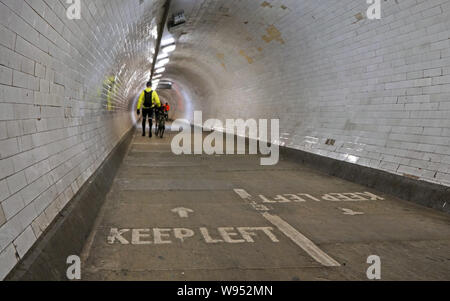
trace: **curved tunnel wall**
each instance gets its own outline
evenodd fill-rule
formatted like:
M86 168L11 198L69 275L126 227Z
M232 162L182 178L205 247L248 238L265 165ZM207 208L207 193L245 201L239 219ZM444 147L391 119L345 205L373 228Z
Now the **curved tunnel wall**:
M450 4L448 0L426 0L382 1L382 19L377 21L366 20L367 4L362 0L292 0L288 1L236 0L172 0L173 5L182 7L186 4L187 23L177 35L177 49L172 55L164 77L174 81L174 90L160 92L162 99L169 101L174 108L173 117L192 119L193 110L202 110L205 118L280 118L283 145L350 162L446 185L450 185ZM164 1L92 0L83 2L81 20L67 20L65 0L0 0L0 279L6 275L26 253L60 211L132 126L131 104L149 75L157 31ZM334 145L324 144L329 139L336 140Z
M0 217L0 280L4 277L26 253L55 217L99 166L132 126L130 103L149 76L157 35L156 25L160 23L163 1L117 1L106 0L82 1L80 20L70 20L66 17L67 1L49 0L1 0L0 5Z
M187 13L189 22L183 29L167 71L167 77L176 79L192 89L196 99L193 109L203 110L204 119L209 118L280 118L281 145L341 160L439 184L450 185L450 2L446 0L422 1L382 1L382 20L370 20L365 16L368 6L364 0L326 0L320 1L197 1ZM326 145L329 140L335 140L334 145Z

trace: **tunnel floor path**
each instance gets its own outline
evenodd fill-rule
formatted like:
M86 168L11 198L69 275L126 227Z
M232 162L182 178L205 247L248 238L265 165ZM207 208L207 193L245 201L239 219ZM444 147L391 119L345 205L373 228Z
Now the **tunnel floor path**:
M381 280L441 280L450 278L450 219L448 215L415 205L341 179L322 174L294 162L282 161L276 166L260 166L260 156L229 155L225 156L189 155L176 156L171 151L170 142L175 133L169 132L164 139L143 137L137 131L131 145L98 218L94 229L83 251L82 276L83 280L367 280L368 256L375 255L381 259Z

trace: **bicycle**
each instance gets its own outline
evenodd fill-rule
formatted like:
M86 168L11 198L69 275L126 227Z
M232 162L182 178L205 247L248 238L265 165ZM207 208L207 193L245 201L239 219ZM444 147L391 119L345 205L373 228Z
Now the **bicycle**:
M164 137L165 129L166 116L165 115L163 112L160 112L157 116L156 124L157 124L156 134L157 138L158 136L162 139Z

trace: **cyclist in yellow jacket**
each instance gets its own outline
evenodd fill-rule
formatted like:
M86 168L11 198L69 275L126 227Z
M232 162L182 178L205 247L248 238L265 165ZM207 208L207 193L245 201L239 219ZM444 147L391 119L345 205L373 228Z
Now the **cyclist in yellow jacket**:
M137 115L139 116L142 108L142 113L143 119L142 124L143 132L142 136L146 136L146 121L148 116L149 121L150 131L149 137L152 138L152 121L155 107L161 108L161 103L157 92L152 90L152 83L148 81L147 87L141 94L137 106Z

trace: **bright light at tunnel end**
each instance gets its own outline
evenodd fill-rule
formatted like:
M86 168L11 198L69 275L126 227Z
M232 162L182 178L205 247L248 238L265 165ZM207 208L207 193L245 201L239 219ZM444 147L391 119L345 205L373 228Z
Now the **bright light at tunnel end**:
M167 58L170 56L166 53L159 53L157 59L158 60L165 59L163 58Z
M248 147L248 155L254 155L259 154L263 156L260 160L261 166L269 166L278 164L279 160L280 133L279 126L279 119L270 119L272 120L262 119L258 120L252 119L245 120L239 119L235 120L231 119L227 119L224 126L223 122L217 119L209 119L203 123L203 115L201 111L195 111L193 124L194 132L194 143L193 148L191 143L192 131L192 127L190 122L185 119L178 119L173 122L172 127L172 131L182 131L174 137L171 143L172 152L176 155L200 155L204 154L209 155L247 155L246 138L249 138ZM203 130L212 132L208 136L203 139ZM235 148L234 137L237 136L237 148ZM225 134L226 145L225 150L223 144ZM270 127L271 137L267 136Z
M164 46L162 47L175 43L175 39L171 37L167 38L166 38L161 41L161 46Z

